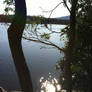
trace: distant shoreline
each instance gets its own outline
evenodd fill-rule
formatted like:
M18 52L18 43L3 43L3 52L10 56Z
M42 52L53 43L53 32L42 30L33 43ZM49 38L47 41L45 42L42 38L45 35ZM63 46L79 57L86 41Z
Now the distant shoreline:
M54 18L48 18L36 16L27 16L27 22L25 23L30 24L33 22L35 22L37 24L57 24L68 25L70 21L65 19L63 19L61 20L62 19L58 20L60 19ZM12 22L13 18L14 15L0 15L0 22L3 22L8 23L6 22L11 23Z

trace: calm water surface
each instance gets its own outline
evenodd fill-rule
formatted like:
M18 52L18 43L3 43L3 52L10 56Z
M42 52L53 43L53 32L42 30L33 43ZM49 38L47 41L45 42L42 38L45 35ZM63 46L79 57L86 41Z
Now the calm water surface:
M32 79L33 87L34 85L35 92L37 92L37 91L40 87L40 82L42 82L41 79L48 80L49 78L53 79L54 78L58 80L60 75L58 70L57 72L55 68L56 63L63 55L63 53L60 53L57 49L53 48L45 49L46 48L40 49L42 45L43 44L28 41L26 40L22 40L22 44L24 55L25 56L28 67L29 68ZM18 78L14 63L11 54L8 42L7 33L7 26L3 25L0 24L0 86L1 86L8 90L20 90L20 87ZM55 42L60 45L61 44L58 39L58 38L59 37L54 34L52 38ZM64 26L57 26L57 28L61 28ZM55 26L56 25L52 26L55 27ZM62 44L63 46L63 43Z

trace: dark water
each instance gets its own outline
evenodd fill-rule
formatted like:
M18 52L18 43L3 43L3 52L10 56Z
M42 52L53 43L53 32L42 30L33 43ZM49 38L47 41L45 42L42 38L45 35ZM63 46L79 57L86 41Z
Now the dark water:
M35 92L37 92L38 89L40 89L40 85L42 81L43 78L45 83L46 81L44 80L48 80L47 84L52 84L48 81L54 79L58 81L59 77L60 76L59 71L56 71L55 66L57 61L62 57L63 57L63 53L60 53L59 50L58 50L54 48L44 49L46 48L41 49L42 44L28 41L26 40L22 40L22 44L24 55L25 56L28 67L30 70L31 75L32 79L33 86L35 90ZM8 42L7 33L7 26L3 25L0 24L0 86L1 86L8 90L20 90L20 87L18 77L16 72L15 67L12 56L11 55L11 54ZM55 39L54 42L55 40L59 45L59 40L56 38L58 38L55 34L52 39L52 40ZM45 91L48 92L53 92L51 91ZM43 82L44 86L46 85ZM54 37L55 35L55 38Z

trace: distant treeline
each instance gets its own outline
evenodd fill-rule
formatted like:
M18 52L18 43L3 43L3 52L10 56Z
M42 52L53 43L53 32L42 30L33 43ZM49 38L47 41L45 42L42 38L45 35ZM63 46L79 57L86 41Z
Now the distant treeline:
M60 20L56 18L47 18L40 16L42 17L38 16L27 16L27 23L30 24L33 22L34 22L38 24L60 24L65 25L69 24L69 20L62 20L64 19ZM0 15L0 22L5 22L8 23L6 22L11 23L13 19L13 17L14 15Z

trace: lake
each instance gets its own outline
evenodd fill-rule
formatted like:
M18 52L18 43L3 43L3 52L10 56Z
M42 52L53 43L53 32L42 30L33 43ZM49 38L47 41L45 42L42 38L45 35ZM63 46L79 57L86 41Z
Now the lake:
M65 55L58 50L58 49L50 47L51 46L46 46L46 48L42 48L41 50L41 46L43 46L43 44L30 41L24 40L23 38L22 42L22 46L25 58L26 58L26 62L30 71L31 76L34 90L34 92L39 92L39 91L40 90L40 92L45 92L44 91L41 91L40 88L41 90L41 83L45 86L47 86L43 83L47 83L47 85L51 85L52 89L53 87L51 83L51 80L55 80L58 81L60 76L60 71L57 71L55 68L55 66L60 59L60 58L64 56ZM21 90L20 86L19 81L15 67L11 53L8 41L7 33L7 29L8 27L6 25L2 24L0 24L0 86L6 89L7 90ZM63 46L63 42L60 43L60 42L57 35L55 34L54 34L51 39L52 41L56 42L56 44ZM65 26L61 25L53 25L52 27L58 30L59 30ZM42 30L46 30L44 27L43 29L39 29L42 31ZM50 88L49 91L45 91L47 92L53 92L51 91L50 90Z

